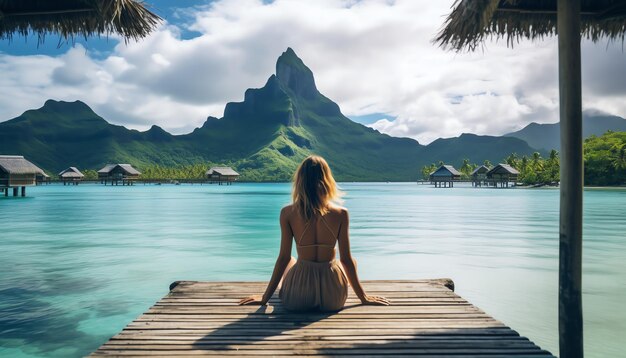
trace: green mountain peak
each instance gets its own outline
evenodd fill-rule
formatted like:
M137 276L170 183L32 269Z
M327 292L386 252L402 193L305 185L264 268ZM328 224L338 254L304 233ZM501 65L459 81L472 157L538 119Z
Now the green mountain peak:
M15 119L0 123L0 153L24 155L46 170L56 172L69 166L76 166L82 169L96 169L109 162L128 162L142 169L155 165L164 166L223 164L231 166L242 174L242 180L287 181L304 157L313 153L326 157L339 181L415 180L421 166L440 160L455 164L466 158L478 163L488 159L494 162L511 153L528 154L535 151L519 139L469 135L437 141L426 147L409 138L395 138L350 120L342 114L338 105L317 90L312 72L290 47L276 61L276 74L270 76L263 87L246 90L243 101L227 103L222 118L209 117L203 126L186 135L172 135L156 125L143 133L110 124L82 102L47 101L42 108L28 111Z
M73 112L89 112L95 114L89 106L82 101L78 100L72 102L66 101L60 101L48 99L40 109L40 110L50 112L62 113Z
M313 99L320 94L319 93L316 87L313 73L296 54L290 47L278 58L276 65L276 77L281 84L296 94L306 99Z

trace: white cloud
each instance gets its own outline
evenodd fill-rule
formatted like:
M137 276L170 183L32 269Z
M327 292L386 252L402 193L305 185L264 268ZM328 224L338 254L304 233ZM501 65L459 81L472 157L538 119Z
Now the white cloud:
M195 9L190 23L168 23L142 42L126 44L120 43L105 59L94 59L79 46L58 57L0 55L0 90L10 95L0 96L0 118L9 119L30 108L39 107L46 99L83 100L110 121L142 130L155 123L175 133L184 133L203 123L207 116L221 116L226 102L242 100L245 88L262 86L274 69L276 59L288 46L292 47L313 71L320 91L338 103L346 116L387 112L394 121L382 118L371 127L393 135L412 137L426 143L440 137L456 136L464 132L499 135L520 128L531 121L554 122L558 117L558 98L556 41L552 39L535 43L524 42L509 50L502 41L488 44L484 52L456 54L439 49L431 41L450 9L451 1L402 0L316 1L277 0L266 4L259 0L228 0ZM584 106L626 116L626 78L623 69L626 59L619 44L592 44L585 42L583 48ZM186 40L180 37L182 27L201 33L196 37Z

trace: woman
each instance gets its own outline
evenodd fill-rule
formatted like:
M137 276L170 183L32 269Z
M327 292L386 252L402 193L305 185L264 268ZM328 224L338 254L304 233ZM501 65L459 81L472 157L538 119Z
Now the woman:
M294 176L292 199L293 203L283 208L280 214L281 238L280 250L271 279L263 296L256 295L242 299L238 304L267 304L282 279L282 284L279 294L284 306L290 311L339 311L346 303L348 281L362 304L377 305L389 305L388 301L385 297L370 296L365 293L358 279L355 260L351 257L349 238L349 219L347 210L334 204L340 193L328 165L324 159L318 156L310 156L301 163ZM295 242L298 255L298 261L291 256L293 238ZM335 259L335 246L338 242L340 257L340 264Z

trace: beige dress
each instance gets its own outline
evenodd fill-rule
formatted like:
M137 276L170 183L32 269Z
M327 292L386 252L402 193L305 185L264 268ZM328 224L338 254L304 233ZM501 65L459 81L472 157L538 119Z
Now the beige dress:
M320 262L299 259L286 274L279 292L279 296L284 306L291 311L318 311L327 312L340 310L345 304L348 293L348 280L340 265L336 260ZM335 245L321 244L301 245L302 238L306 232L310 222L308 222L300 239L296 241L296 247L324 247L333 250ZM330 231L337 242L337 237L327 223L323 216L319 217Z

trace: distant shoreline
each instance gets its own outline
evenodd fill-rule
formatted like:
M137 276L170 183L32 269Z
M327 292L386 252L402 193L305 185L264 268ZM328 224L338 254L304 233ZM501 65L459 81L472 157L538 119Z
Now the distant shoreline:
M343 184L347 183L352 184L365 184L369 183L392 184L415 184L415 181L338 181L339 184ZM241 184L291 184L291 181L235 181L232 185ZM544 185L540 186L526 185L524 186L520 185L518 186L512 186L508 189L558 189L559 185ZM611 186L584 186L585 189L600 190L611 190L626 189L626 184ZM178 181L180 185L218 185L217 183L213 183L197 181L188 181L188 179L175 179L172 181ZM164 181L155 181L147 180L145 183L141 181L135 183L135 186L155 185L157 184L168 185L177 185L176 183ZM36 186L58 185L62 184L62 181L53 180L47 184L39 184ZM104 186L97 180L87 180L80 183L83 184L96 184ZM432 184L422 184L419 186L429 186Z

